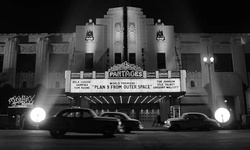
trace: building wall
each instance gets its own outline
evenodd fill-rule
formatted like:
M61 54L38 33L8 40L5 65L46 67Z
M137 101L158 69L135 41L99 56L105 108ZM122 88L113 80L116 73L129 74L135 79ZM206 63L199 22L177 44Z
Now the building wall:
M148 18L143 14L142 9L129 7L128 12L128 53L136 53L136 64L148 71L165 70L178 70L181 66L181 56L183 53L200 54L201 71L195 72L187 70L187 92L185 97L181 98L181 103L183 107L182 111L197 110L207 109L208 97L208 93L206 87L209 82L208 67L203 63L202 58L208 54L227 53L232 54L233 72L215 72L214 65L211 65L211 73L212 77L214 108L219 106L217 99L222 96L230 96L234 97L235 115L238 120L238 113L246 114L246 111L250 111L249 74L246 70L245 55L250 53L250 37L248 34L200 33L174 33L174 26L164 24L160 22L154 23L154 19ZM53 72L49 72L49 54L68 54L68 69L78 71L80 70L85 71L85 53L93 53L94 58L93 63L93 70L103 72L114 65L114 53L121 53L123 56L123 33L122 8L111 8L103 18L97 18L95 22L89 22L84 25L76 26L76 33L36 34L0 34L0 54L4 56L1 78L4 82L0 84L10 83L14 88L19 88L25 80L28 84L29 88L34 88L36 85L41 84L48 88L56 88L63 89L65 84L63 73ZM26 54L36 54L36 68L34 73L28 73L16 74L16 58L19 53ZM165 53L166 63L166 68L160 69L157 68L157 53ZM159 30L162 34L161 38L157 39ZM86 39L87 34L92 34L92 38ZM243 85L248 88L244 92ZM190 86L193 81L195 86ZM59 82L60 87L55 86ZM28 77L33 80L27 80Z

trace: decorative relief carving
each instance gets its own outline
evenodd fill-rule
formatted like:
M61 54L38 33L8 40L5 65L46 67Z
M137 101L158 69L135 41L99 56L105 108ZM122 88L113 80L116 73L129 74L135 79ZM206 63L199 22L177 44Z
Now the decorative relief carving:
M121 22L117 22L116 24L115 22L114 33L114 40L115 38L114 43L117 44L121 44L123 40L123 34L122 23Z
M20 53L33 53L31 54L36 53L37 45L38 44L19 44L20 48Z
M128 25L128 33L129 43L136 43L136 30L135 23L131 23L131 21Z
M69 44L67 43L68 44L62 43L56 44L55 43L51 44L52 46L51 53L68 53L69 51Z
M34 88L34 72L19 72L21 73L17 73L16 76L16 88ZM22 87L24 86L24 82L26 87Z
M107 71L111 72L109 71L115 71L128 70L139 71L143 71L143 68L142 70L139 66L132 64L131 64L125 61L126 62L124 62L121 64L117 64L112 67Z
M193 52L198 53L200 53L200 45L196 43L182 44L184 43L181 44L179 50L180 48L180 52L184 53L188 52L189 53L193 53L191 52L195 53Z
M231 44L230 43L228 44L213 44L212 46L213 52L214 52L217 53L215 52L220 53L230 53L231 51Z
M0 54L3 54L4 52L4 50L5 44L0 44Z
M64 76L65 76L64 72L50 72L48 76L48 88L65 88L65 80Z
M187 72L186 81L187 82L186 85L188 88L192 87L191 85L191 81L193 81L195 86L193 87L198 88L201 88L202 86L202 77L201 72Z

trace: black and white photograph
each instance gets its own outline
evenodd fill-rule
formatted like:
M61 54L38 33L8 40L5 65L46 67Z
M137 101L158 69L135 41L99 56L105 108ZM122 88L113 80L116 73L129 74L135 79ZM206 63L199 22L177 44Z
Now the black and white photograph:
M250 146L250 11L250 6L247 1L202 0L52 0L5 0L1 2L0 45L0 150L50 150L54 149L65 150L178 150L216 150L220 149L233 150L248 150Z

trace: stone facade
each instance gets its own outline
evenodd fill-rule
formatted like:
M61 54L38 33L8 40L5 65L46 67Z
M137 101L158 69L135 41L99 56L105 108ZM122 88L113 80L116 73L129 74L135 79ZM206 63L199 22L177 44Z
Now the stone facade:
M207 112L205 108L208 102L208 94L206 87L209 82L209 78L208 67L203 63L202 58L207 55L220 54L231 54L232 57L233 71L229 72L216 72L213 65L211 65L211 71L213 90L213 104L216 109L220 104L221 97L232 97L234 102L233 108L233 113L236 119L239 119L238 113L245 114L250 111L249 72L246 71L247 65L245 59L246 54L250 54L250 34L222 33L175 33L172 25L164 25L159 19L155 24L154 19L145 16L140 8L128 7L128 55L133 54L134 58L135 64L147 71L156 71L179 70L182 66L182 54L199 54L201 69L198 71L191 71L187 70L187 77L186 82L187 88L186 95L179 100L182 107L182 111L203 111ZM123 59L123 31L122 8L111 8L103 18L97 18L94 24L91 19L86 25L77 25L75 33L31 34L0 34L0 55L3 56L2 74L7 73L7 79L3 84L8 83L15 88L22 88L24 84L26 88L33 88L40 83L49 89L63 89L65 85L64 72L50 71L50 55L56 55L63 54L69 59L63 60L68 65L64 67L73 71L89 71L104 72L115 64L116 54L120 54ZM17 55L25 55L34 54L36 55L34 72L16 72L17 63ZM93 66L90 70L85 68L87 67L86 54L93 54ZM159 67L158 53L164 54L164 68Z

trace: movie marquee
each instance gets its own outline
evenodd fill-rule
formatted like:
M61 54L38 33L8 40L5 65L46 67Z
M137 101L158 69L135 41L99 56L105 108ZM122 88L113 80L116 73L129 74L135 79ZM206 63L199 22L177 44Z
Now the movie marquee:
M124 63L111 67L105 74L104 79L97 79L93 73L93 78L89 79L82 78L79 74L80 79L72 78L71 73L67 75L67 70L66 73L66 92L75 93L155 93L180 92L184 92L185 90L184 86L180 86L182 81L181 78L157 78L157 74L155 78L147 78L147 73L139 67L135 65L124 62ZM67 79L67 77L70 78L71 79Z

